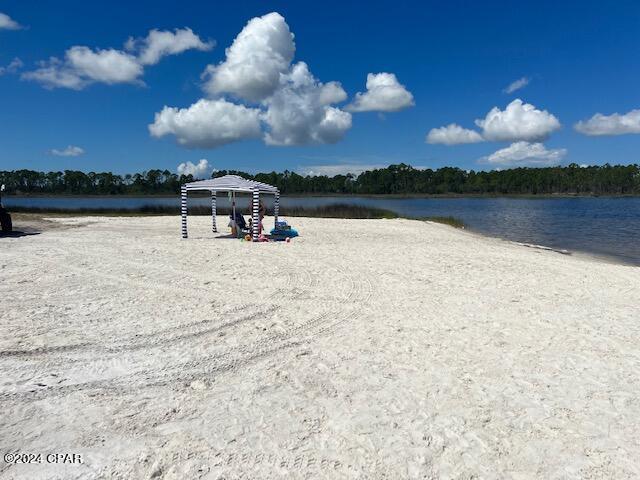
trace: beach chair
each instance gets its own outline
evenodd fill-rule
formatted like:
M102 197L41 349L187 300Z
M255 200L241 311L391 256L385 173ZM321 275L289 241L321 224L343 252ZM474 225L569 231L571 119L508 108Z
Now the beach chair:
M235 233L238 238L244 237L245 235L250 233L250 229L245 220L243 215L239 212L236 211L234 219L232 214L230 214L230 226L235 227Z

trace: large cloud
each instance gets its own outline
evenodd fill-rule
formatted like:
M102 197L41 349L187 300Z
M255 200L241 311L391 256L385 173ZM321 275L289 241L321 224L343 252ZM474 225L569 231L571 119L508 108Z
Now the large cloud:
M427 134L426 142L430 144L440 144L449 145L475 143L485 141L477 131L466 129L454 123L452 123L444 127L434 128Z
M158 63L162 57L170 55L175 55L191 49L203 51L211 50L216 43L212 41L205 42L189 28L183 29L176 29L175 32L167 31L161 31L154 29L150 31L147 37L139 39L129 38L126 44L126 49L130 51L138 51L138 61L143 65L153 65Z
M216 65L209 65L202 76L205 81L203 87L210 99L206 105L221 104L240 106L226 101L226 96L236 97L234 101L247 103L246 112L251 112L251 127L248 135L229 136L235 140L256 137L254 115L257 111L264 142L269 145L286 146L313 144L328 144L340 141L352 125L352 115L338 105L347 99L347 95L339 82L333 81L324 83L316 79L305 62L292 63L295 52L294 36L284 18L275 11L264 16L251 19L226 50L226 58ZM356 111L374 110L385 111L394 111L413 105L413 97L397 80L393 73L369 74L367 83L368 91L358 95L352 109ZM180 143L187 146L195 144L213 147L222 144L217 141L201 141L202 125L198 122L182 122L180 130L162 126L164 119L174 116L175 112L190 112L195 105L183 110L167 107L156 116L156 122L150 127L153 135L158 136L174 132ZM223 120L211 116L207 126L209 130L215 129L215 124ZM188 132L189 127L199 130L193 136Z
M126 46L130 52L114 49L99 49L93 50L85 46L74 46L66 51L64 61L52 56L48 61L40 62L38 69L23 74L21 78L38 82L47 88L66 88L80 90L93 83L117 84L122 83L142 83L140 78L144 72L144 66L156 63L164 56L179 53L192 48L203 50L211 49L213 44L203 42L189 29L182 29L175 32L152 30L146 38L137 40L129 39Z
M366 85L367 91L363 93L358 92L351 104L346 107L347 110L353 112L375 111L386 112L395 112L410 107L414 105L413 96L397 79L394 73L377 73L379 74L368 73Z
M329 105L345 100L347 94L338 83L332 82L325 84L320 83L312 76L304 62L299 62L293 66L290 73L282 77L281 84L275 93L264 102L268 109L263 117L268 127L265 137L265 142L270 145L280 145L284 146L301 145L312 143L334 143L341 140L347 130L351 128L352 123L351 114Z
M254 138L261 136L259 117L260 111L220 99L216 100L201 99L188 108L182 109L165 106L160 113L156 113L154 123L148 126L152 136L157 137L174 134L179 144L189 148L212 148L243 139Z
M438 143L449 145L480 142L480 141L535 142L543 141L553 132L561 127L559 120L552 114L544 110L540 110L530 104L525 103L519 99L514 99L503 111L496 107L492 108L483 119L475 120L476 125L481 128L481 132L465 129L454 123L446 126L432 129L427 135L427 143Z
M226 51L226 59L217 66L209 65L203 75L206 80L205 90L212 95L223 93L230 93L249 101L258 102L272 95L280 85L280 76L288 71L295 52L294 37L284 19L280 14L273 12L263 16L251 19L236 38L231 46Z
M487 163L496 166L547 166L557 164L567 154L567 149L555 149L549 150L541 143L531 143L523 141L512 143L512 144L505 148L499 150L490 155L479 160L480 163Z
M203 75L206 80L204 88L214 100L199 100L207 105L224 104L242 107L223 99L223 94L230 94L249 103L242 115L250 117L251 128L247 128L246 134L227 137L236 140L256 137L260 129L264 142L269 145L286 146L313 144L326 144L338 142L352 126L352 115L334 105L346 100L347 95L340 83L334 81L323 83L314 77L306 63L302 62L291 64L295 51L293 36L283 17L274 12L249 21L226 51L226 59L215 66L210 64ZM171 116L179 110L166 107L164 111L156 115L156 122L150 127L153 135L175 133L180 143L188 146L194 144L194 136L196 145L213 147L223 144L216 141L200 141L201 134L192 135L187 131L191 128L202 130L200 122L181 122L181 130L161 128L165 117ZM208 129L213 130L222 119L213 116L208 119ZM192 111L193 106L181 111Z
M212 170L207 159L202 159L196 164L192 163L194 162L189 161L181 163L177 166L177 173L184 175L191 175L195 178L204 178L208 177Z
M17 30L21 28L22 28L20 24L11 18L11 17L4 13L0 12L0 30L4 29L9 30Z
M538 110L535 106L525 103L519 99L515 99L502 111L496 106L488 113L484 119L479 119L475 122L482 130L482 135L486 140L495 141L540 141L545 139L554 131L561 127L560 123L554 115L544 110Z
M587 120L578 122L574 127L578 132L586 135L593 136L633 134L640 134L640 109L632 110L625 114L620 114L616 113L609 115L605 115L597 113Z

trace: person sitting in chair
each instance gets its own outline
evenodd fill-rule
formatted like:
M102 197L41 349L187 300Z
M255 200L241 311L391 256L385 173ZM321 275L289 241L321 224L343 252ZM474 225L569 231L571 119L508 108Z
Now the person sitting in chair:
M235 220L236 226L241 230L247 230L248 228L243 215L240 212L236 211L236 215Z
M262 200L259 200L258 212L259 216L259 234L261 233L263 228L262 221L266 213L266 208ZM250 201L249 208L249 229L251 232L252 228L252 224L253 206L251 202Z
M239 236L243 235L248 229L248 228L243 215L239 211L235 211L235 219L232 212L229 216L230 220L229 222L229 226L232 230L232 235Z

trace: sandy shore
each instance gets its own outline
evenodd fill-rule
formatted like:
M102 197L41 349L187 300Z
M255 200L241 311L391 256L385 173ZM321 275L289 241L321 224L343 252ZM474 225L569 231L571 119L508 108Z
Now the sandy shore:
M54 228L34 236L0 239L0 328L0 452L42 453L42 462L28 465L0 463L0 478L429 478L559 478L640 478L640 269L525 247L436 224L405 220L294 219L303 236L290 243L255 244L213 237L207 217L189 218L190 238L182 241L177 217L85 218L54 220L77 228ZM47 463L47 453L81 454L82 464Z

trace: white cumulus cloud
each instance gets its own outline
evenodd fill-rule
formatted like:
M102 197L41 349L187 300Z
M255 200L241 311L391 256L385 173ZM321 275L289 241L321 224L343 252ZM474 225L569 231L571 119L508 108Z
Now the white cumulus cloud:
M384 112L395 112L413 106L414 102L413 96L397 79L394 73L377 73L379 74L368 73L366 85L367 91L363 93L358 92L351 104L346 107L346 110L353 112L375 111Z
M427 135L426 142L430 144L437 144L452 145L461 144L476 143L484 141L481 135L477 132L473 130L466 129L454 123L453 123L443 127L431 129Z
M205 90L212 95L223 93L230 93L248 101L257 102L271 96L280 85L280 75L287 73L295 51L294 37L283 17L275 11L264 16L251 19L234 40L232 45L226 51L226 59L218 65L209 65L203 74L205 81Z
M4 13L0 12L0 30L4 29L9 30L17 30L22 28L22 26L8 15Z
M191 175L195 178L204 178L209 177L213 169L209 164L207 159L200 159L197 165L190 161L185 162L181 163L177 166L177 173L183 175Z
M513 143L505 148L501 149L486 157L481 158L478 162L499 166L548 166L557 164L567 153L567 149L553 149L549 150L541 143L531 143L523 141Z
M165 106L160 113L156 113L154 123L149 125L150 134L155 137L160 137L171 134L175 136L179 144L189 148L212 148L240 140L259 137L261 133L259 117L260 110L235 104L222 99L215 100L201 99L189 107L181 109Z
M265 144L280 146L335 143L341 140L352 125L352 114L337 105L348 98L339 81L322 82L313 76L306 62L292 63L296 50L294 36L284 18L277 11L250 20L225 51L225 59L216 65L209 65L203 73L203 87L210 100L203 99L186 109L166 107L156 115L155 122L149 127L152 135L158 137L173 133L181 145L211 148L227 143L257 136L260 130ZM368 74L367 81L367 92L358 94L350 108L354 111L395 111L413 105L413 96L398 81L393 73ZM246 104L230 103L226 95ZM218 108L230 115L218 116Z
M338 83L334 82L323 84L317 81L309 71L307 65L302 61L293 66L290 73L282 76L281 84L275 93L264 102L267 108L263 118L267 126L267 131L265 135L265 142L270 145L279 145L283 146L298 145L313 143L335 143L342 139L347 130L351 129L352 121L350 114L330 105L346 99L346 93Z
M507 94L510 94L525 87L529 84L530 80L530 79L526 77L522 77L510 83L503 91Z
M605 115L597 113L587 120L578 122L573 128L584 135L595 136L633 134L640 134L640 109L636 109L624 114L615 113L610 115Z
M203 50L212 49L212 44L203 42L188 28L176 32L152 30L146 38L137 40L129 39L126 45L129 52L116 49L91 49L85 46L74 46L68 49L63 60L53 56L47 61L39 62L39 68L22 74L23 79L35 81L47 88L66 88L80 90L93 83L117 84L124 83L133 83L142 84L141 76L144 72L144 66L157 63L163 56L176 54L192 48Z
M426 143L452 145L485 141L530 142L539 142L544 140L552 133L561 127L559 120L552 114L544 110L539 110L533 105L526 103L519 99L514 99L503 111L496 107L492 108L483 119L476 119L475 124L483 130L479 132L473 130L465 129L454 123L443 127L431 129L426 138Z
M61 149L54 149L50 150L50 154L57 156L72 157L83 155L86 151L82 148L77 146L70 145L65 148L60 150Z
M53 56L49 61L40 62L39 68L33 71L26 72L22 75L23 79L36 81L46 88L66 88L80 90L93 83L98 82L109 84L124 83L133 83L140 82L139 78L143 73L143 68L135 57L125 52L113 49L95 51L83 46L76 46L67 50L64 61Z
M109 84L133 82L143 73L143 68L134 57L121 51L113 49L93 51L87 47L77 46L68 50L66 54L66 59L70 67L82 77L92 81L100 82Z
M153 136L160 136L171 133L176 135L179 144L211 148L233 141L261 136L267 145L287 146L313 144L328 144L338 142L352 126L352 115L334 105L347 100L347 95L339 82L332 81L324 83L315 78L305 62L292 63L295 52L294 37L281 14L273 12L250 20L226 51L226 59L217 65L209 65L203 75L205 79L204 89L210 96L211 100L201 100L187 109L180 110L167 107L156 116L156 121L149 127ZM219 135L218 125L226 132L238 130L235 122L231 122L234 128L225 128L226 118L216 114L204 115L200 112L197 121L174 121L180 111L182 117L192 117L195 105L201 105L198 110L211 110L215 107L236 112L242 118L240 134ZM230 94L248 105L233 104L224 99L224 94Z
M203 51L210 51L216 43L212 41L204 41L189 28L184 28L173 31L161 31L156 29L152 29L145 38L134 39L130 37L125 45L127 50L137 52L139 62L143 65L153 65L158 63L162 57L170 55L175 55L191 49Z
M559 120L552 114L544 110L540 110L530 104L525 103L519 99L515 99L502 111L496 106L488 113L484 119L479 119L474 122L482 129L482 137L490 141L508 141L512 142L523 141L531 142L544 140L553 132L561 127Z

